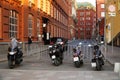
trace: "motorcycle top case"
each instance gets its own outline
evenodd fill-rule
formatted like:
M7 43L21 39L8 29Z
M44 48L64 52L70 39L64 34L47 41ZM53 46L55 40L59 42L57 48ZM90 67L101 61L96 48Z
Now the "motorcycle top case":
M94 59L92 59L91 65L92 67L96 67L96 60Z
M92 67L96 67L96 63L94 62L92 62L91 65Z

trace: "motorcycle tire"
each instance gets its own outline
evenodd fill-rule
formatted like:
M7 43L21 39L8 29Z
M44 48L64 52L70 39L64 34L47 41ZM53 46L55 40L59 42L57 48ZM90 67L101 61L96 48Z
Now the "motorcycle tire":
M96 61L96 69L97 71L101 71L102 66L101 65L99 61L97 59Z
M56 66L59 66L60 64L59 60L55 59L53 64Z
M74 62L75 67L79 68L80 66L80 62L76 61L77 62Z
M10 69L13 69L14 67L13 61L9 60L8 61L8 65Z

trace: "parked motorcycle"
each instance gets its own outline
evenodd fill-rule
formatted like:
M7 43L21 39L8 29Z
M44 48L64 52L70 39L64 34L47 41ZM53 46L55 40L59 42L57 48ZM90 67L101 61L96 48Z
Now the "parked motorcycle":
M23 61L23 57L22 46L21 47L22 42L19 42L19 46L12 51L12 50L9 46L8 52L9 50L7 57L8 61L8 65L10 69L14 68L16 64L17 65L18 65Z
M75 67L79 68L82 64L83 66L83 54L81 54L81 50L78 54L76 51L76 49L73 49L73 53L74 51L73 55L73 59Z
M97 68L95 69L99 71L102 69L103 63L102 58L102 54L101 56L97 56L97 54L93 60L92 58L92 64L91 62L92 67L93 67Z
M61 64L62 64L63 57L63 53L61 51L60 45L57 44L56 46L56 44L54 45L49 46L49 55L52 61L53 65L58 66Z

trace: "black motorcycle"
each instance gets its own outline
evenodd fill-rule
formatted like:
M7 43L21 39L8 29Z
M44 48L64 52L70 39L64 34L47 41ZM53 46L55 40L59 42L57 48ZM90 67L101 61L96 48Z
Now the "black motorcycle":
M19 65L23 60L23 56L22 47L19 45L23 44L20 42L18 47L16 47L12 52L10 46L8 50L9 52L7 56L8 62L9 69L10 68L11 69L15 67L15 65Z
M103 64L102 55L100 56L95 55L95 57L96 58L92 59L92 64L91 62L92 67L95 67L97 69L95 70L101 71L102 69Z
M57 44L49 46L49 55L52 61L53 65L58 66L61 64L62 64L63 57L63 53L61 52L61 48L59 44L55 45Z

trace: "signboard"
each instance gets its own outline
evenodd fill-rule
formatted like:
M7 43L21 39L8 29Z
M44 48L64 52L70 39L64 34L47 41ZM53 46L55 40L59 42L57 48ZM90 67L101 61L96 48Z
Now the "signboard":
M116 13L109 12L108 14L111 16L116 16Z
M116 16L116 12L115 14L116 9L115 5L109 5L108 10L109 12L107 13L111 16Z
M113 5L109 5L108 9L110 13L111 12L115 12L116 10L115 6Z

